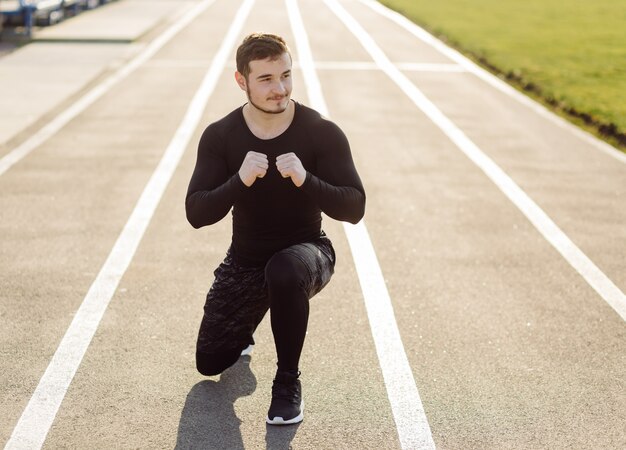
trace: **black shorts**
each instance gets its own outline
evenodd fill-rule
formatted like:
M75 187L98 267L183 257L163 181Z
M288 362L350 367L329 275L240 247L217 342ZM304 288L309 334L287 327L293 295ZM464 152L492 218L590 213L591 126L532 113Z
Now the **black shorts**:
M265 266L255 267L243 267L233 260L230 248L225 258L214 272L215 280L207 295L197 342L197 352L209 355L227 353L233 351L239 352L253 342L252 335L268 310L270 303L265 275ZM307 269L308 278L302 281L306 287L310 299L325 287L334 272L336 257L331 241L325 237L321 237L315 241L293 245L277 253L287 253L299 259Z

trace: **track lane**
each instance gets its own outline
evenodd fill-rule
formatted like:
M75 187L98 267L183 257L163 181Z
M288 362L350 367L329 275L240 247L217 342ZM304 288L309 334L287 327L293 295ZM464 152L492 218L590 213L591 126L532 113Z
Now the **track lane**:
M412 448L435 449L430 428L424 410L397 326L393 308L377 258L368 233L365 221L361 220L357 225L344 224L344 230L348 239L358 275L378 356L379 364L382 370L388 396L402 449ZM321 88L308 38L297 2L288 0L286 4L296 39L300 62L305 78L310 104L323 115L330 114Z

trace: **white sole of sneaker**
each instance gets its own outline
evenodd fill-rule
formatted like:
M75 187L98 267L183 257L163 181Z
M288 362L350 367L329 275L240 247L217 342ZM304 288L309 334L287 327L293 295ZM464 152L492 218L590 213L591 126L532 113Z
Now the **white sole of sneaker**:
M276 417L271 420L268 416L266 419L267 424L274 425L286 425L298 423L302 421L304 414L304 403L302 400L300 407L301 411L299 415L291 419L285 421L282 417Z
M253 350L254 346L255 345L251 344L243 350L242 351L240 356L244 356L251 355L251 354Z

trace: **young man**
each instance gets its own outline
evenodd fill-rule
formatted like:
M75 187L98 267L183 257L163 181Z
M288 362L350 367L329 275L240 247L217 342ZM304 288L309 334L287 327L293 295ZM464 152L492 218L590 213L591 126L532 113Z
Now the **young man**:
M282 38L271 34L252 34L245 39L237 51L235 79L240 88L247 93L248 102L218 121L208 126L200 139L196 165L186 196L186 212L189 222L196 228L216 223L232 209L233 225L232 242L224 260L214 272L215 280L207 296L197 342L196 363L198 371L205 375L217 375L234 363L253 343L253 333L269 308L277 356L277 370L272 389L272 400L266 421L271 424L290 424L303 420L303 406L298 366L308 323L309 300L327 284L334 271L335 255L331 242L321 229L321 211L334 219L356 223L364 216L365 193L353 162L347 139L339 128L313 110L291 100L292 80L290 51Z

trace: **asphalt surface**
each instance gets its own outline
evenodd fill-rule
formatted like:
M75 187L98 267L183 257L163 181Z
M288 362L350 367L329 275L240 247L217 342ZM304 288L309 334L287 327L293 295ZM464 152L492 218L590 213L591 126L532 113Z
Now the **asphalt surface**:
M626 328L624 321L485 174L372 61L371 56L323 1L299 0L299 4L329 114L346 132L369 198L365 220L385 280L404 347L437 449L618 449L626 447ZM218 377L202 377L194 368L195 339L212 273L229 245L230 219L198 231L185 222L184 195L193 169L197 142L204 127L246 101L234 80L233 50L204 109L201 119L108 306L47 433L43 448L362 449L397 449L401 444L350 248L342 224L325 217L324 226L337 250L338 266L331 284L312 301L310 324L301 365L306 417L301 425L273 428L264 423L275 365L273 343L267 317L257 332L255 352ZM242 2L216 0L155 54L0 176L0 443L8 442L55 352L179 126ZM622 292L626 289L626 165L623 157L498 90L358 0L339 2L370 34L387 56L436 107L519 185ZM171 14L173 2L162 2L169 15L129 43L89 42L82 45L102 45L98 64L29 122L21 132L7 137L0 152L2 158L151 43L197 2L188 1ZM255 30L283 34L300 61L284 1L256 0L236 40ZM62 71L74 53L84 55L85 46L49 42L64 58L51 58L41 71ZM310 105L302 71L295 65L293 98ZM5 57L28 58L29 45ZM16 89L32 88L34 81L25 76Z

